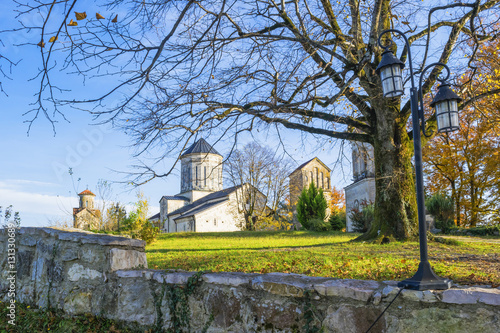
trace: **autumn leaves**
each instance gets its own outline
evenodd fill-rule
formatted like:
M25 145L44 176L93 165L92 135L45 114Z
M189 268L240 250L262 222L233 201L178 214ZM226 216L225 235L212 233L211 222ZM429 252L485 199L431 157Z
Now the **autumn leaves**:
M70 22L66 25L72 27L78 26L78 22L77 21L85 20L87 17L87 13L85 12L74 12L76 21L70 18ZM97 20L102 20L106 18L99 13L96 13L95 16ZM49 43L54 43L58 38L57 36L53 36L49 38ZM45 43L43 39L36 45L42 48L45 47ZM118 21L118 14L116 14L114 18L110 21L113 23L117 23Z

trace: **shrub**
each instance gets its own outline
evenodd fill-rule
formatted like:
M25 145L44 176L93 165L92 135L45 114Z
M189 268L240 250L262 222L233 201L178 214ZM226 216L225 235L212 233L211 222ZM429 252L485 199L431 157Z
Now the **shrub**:
M435 221L435 227L442 230L444 232L448 232L448 230L454 226L454 203L452 199L445 194L441 193L437 193L432 196L426 200L425 204L428 211L433 217Z
M341 211L337 211L331 213L328 223L332 226L331 227L332 230L337 231L343 230L346 226L346 214L345 210Z
M364 199L361 203L359 208L355 208L351 210L350 214L350 218L352 222L353 227L353 231L357 232L361 232L363 233L367 232L371 225L374 220L374 203L368 203Z
M322 189L318 189L312 181L308 188L303 190L298 200L296 208L297 210L297 217L303 228L308 230L312 230L312 221L316 219L319 220L324 221L326 214L327 202L324 197Z
M496 225L494 226L484 226L469 228L458 228L454 227L449 229L448 233L456 235L460 235L483 236L499 236L500 234L500 225Z
M314 218L308 221L309 225L309 229L308 230L320 232L324 232L332 230L332 229L331 225L323 220L316 218Z

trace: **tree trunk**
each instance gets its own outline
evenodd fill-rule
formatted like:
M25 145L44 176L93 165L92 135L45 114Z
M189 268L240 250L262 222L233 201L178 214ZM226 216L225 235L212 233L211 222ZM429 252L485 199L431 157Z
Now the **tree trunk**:
M391 116L388 111L381 115L377 112L376 134L374 136L374 149L376 186L375 219L371 227L364 235L360 236L361 240L390 238L394 237L398 240L406 240L418 234L416 192L413 166L411 161L413 154L413 143L408 136L406 129L407 119L399 117L399 105L393 105Z

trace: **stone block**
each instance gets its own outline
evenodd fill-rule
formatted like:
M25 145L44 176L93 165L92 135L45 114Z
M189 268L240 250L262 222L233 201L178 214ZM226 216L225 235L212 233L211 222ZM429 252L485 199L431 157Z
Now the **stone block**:
M207 283L223 285L231 286L236 287L241 285L245 285L249 284L252 278L257 275L241 273L210 273L202 275L203 281Z
M133 250L125 250L116 248L112 248L109 252L109 263L110 271L114 271L118 270L140 268L147 268L146 253Z
M71 293L65 298L63 307L63 311L67 313L75 315L80 314L85 314L91 312L91 293L87 291L77 291Z
M84 267L81 265L76 263L71 266L68 271L67 276L69 281L71 281L75 282L80 280L81 279L95 279L100 278L104 275L101 272Z
M376 319L383 310L383 309L360 307L355 307L347 305L343 305L338 308L331 306L327 310L327 315L323 322L323 326L326 332L337 333L354 333L365 332ZM385 319L383 316L370 331L373 332L384 332L386 326Z
M315 283L321 283L328 279L322 278L318 278L295 274L277 273L268 273L270 274L260 275L251 280L251 288L258 290L263 290L276 295L296 297L303 297L305 290L312 290Z
M473 288L461 289L453 289L445 290L442 294L442 302L446 303L463 304L475 304L479 302L490 305L500 306L500 290L489 288Z
M314 285L314 289L321 295L326 296L334 296L348 298L367 302L370 298L380 286L378 282L369 280L365 281L361 280L356 280L346 279L344 280L331 280L318 284Z

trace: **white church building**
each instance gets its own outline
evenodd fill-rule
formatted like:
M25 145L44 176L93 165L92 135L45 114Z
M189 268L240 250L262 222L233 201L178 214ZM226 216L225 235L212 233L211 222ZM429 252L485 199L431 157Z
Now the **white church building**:
M223 189L223 157L208 143L204 139L200 139L188 148L181 156L181 176L180 193L172 196L163 196L160 200L160 213L149 219L153 221L158 219L163 232L213 232L236 231L241 230L245 223L243 208L245 201L245 189L249 186L241 185Z

